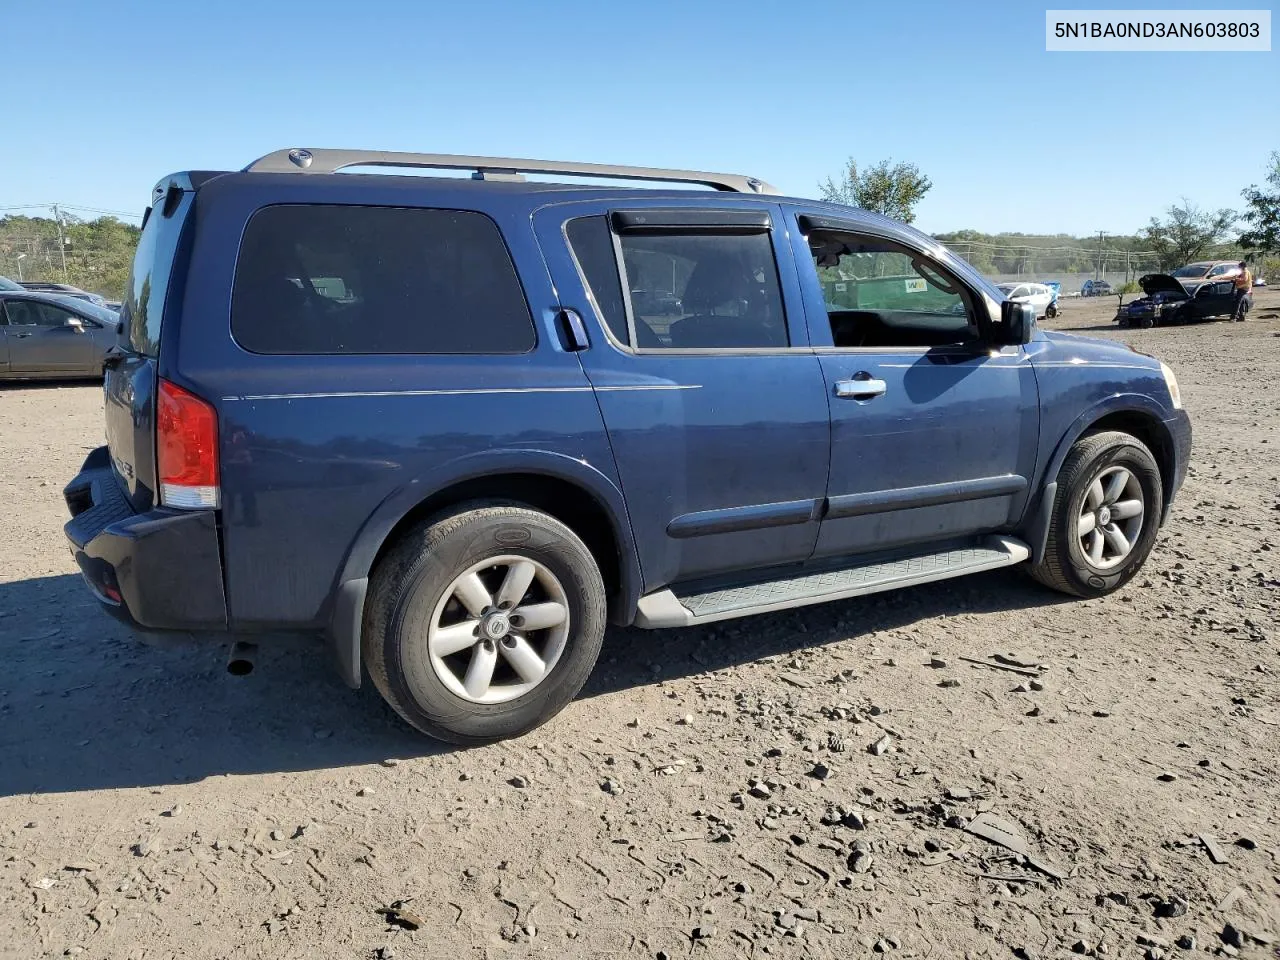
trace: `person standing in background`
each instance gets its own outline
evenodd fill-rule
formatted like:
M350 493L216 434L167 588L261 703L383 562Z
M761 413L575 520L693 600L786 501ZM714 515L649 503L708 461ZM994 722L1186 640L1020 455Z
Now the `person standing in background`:
M1245 318L1245 300L1249 295L1252 287L1253 277L1245 261L1240 261L1239 266L1239 272L1233 277L1234 291L1234 298L1232 314L1233 321L1242 322Z

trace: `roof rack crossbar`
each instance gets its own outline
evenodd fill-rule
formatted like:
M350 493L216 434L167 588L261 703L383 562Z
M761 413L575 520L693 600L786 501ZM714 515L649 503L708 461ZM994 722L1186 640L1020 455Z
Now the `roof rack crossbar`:
M699 184L723 191L758 194L777 194L776 188L758 179L744 175L578 162L566 162L511 158L362 150L292 148L272 152L245 167L245 172L293 173L332 173L354 166L377 166L434 169L471 170L478 174L503 175L530 173Z

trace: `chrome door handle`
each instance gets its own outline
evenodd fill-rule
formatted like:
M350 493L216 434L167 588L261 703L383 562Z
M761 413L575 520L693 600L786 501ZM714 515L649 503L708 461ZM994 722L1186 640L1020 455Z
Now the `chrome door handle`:
M867 377L863 379L855 378L835 382L835 394L837 398L861 400L869 400L885 394L887 387L884 380Z

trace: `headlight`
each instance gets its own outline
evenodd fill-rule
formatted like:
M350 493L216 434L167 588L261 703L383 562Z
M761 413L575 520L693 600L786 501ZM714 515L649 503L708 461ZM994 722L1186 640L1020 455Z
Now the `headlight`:
M1166 364L1161 362L1160 366L1169 392L1173 408L1176 409L1182 409L1182 405L1179 387L1176 377L1172 369Z

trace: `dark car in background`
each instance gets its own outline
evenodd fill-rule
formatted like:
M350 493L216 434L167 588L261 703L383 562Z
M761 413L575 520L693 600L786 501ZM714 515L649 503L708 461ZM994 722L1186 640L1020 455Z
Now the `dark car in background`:
M17 291L0 287L0 379L53 379L103 376L105 358L116 342L119 318L115 312L79 299L31 291L20 287Z
M1139 285L1146 296L1120 306L1114 319L1124 328L1147 328L1191 323L1216 317L1233 317L1242 321L1252 304L1251 296L1247 296L1237 317L1233 283L1229 280L1199 284L1191 294L1173 274L1149 274L1140 278Z
M89 292L69 284L43 281L21 281L20 285L25 289L32 291L70 297L92 303L99 307L107 307L107 301L101 295Z

